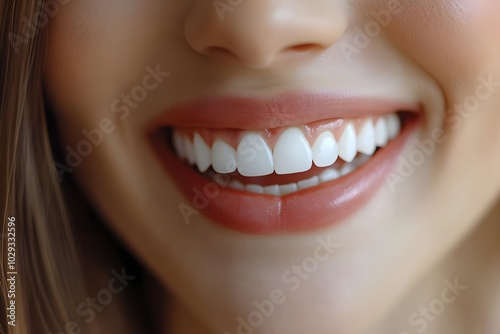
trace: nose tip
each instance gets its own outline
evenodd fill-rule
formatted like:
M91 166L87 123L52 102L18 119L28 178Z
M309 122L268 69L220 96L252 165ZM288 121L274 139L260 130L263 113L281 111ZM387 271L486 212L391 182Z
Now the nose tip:
M214 61L221 62L235 62L250 68L268 68L291 56L309 57L331 47L343 34L347 25L347 16L338 6L338 2L329 0L280 0L276 1L268 0L246 0L223 3L227 6L217 8L215 1L198 0L196 4L187 17L185 29L185 36L188 43L194 50ZM231 8L230 3L239 3Z

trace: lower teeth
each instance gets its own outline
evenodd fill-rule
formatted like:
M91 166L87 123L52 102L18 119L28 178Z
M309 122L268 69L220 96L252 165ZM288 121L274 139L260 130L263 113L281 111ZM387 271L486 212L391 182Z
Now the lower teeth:
M370 157L360 154L356 158L352 163L345 163L342 167L338 169L331 167L324 169L319 175L311 177L307 179L301 180L295 183L281 184L275 184L266 186L254 184L244 184L237 180L230 180L230 176L227 174L222 174L212 171L209 174L213 181L223 187L228 187L237 190L245 191L258 194L265 194L277 196L283 196L302 190L314 187L324 183L332 181L351 173L367 161Z

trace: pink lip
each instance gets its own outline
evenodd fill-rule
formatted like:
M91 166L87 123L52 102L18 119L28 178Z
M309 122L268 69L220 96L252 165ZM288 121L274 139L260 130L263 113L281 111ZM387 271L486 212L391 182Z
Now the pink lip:
M282 197L249 193L218 185L205 178L175 156L168 146L167 141L158 130L166 126L198 126L212 128L260 129L304 124L324 119L348 117L364 117L400 111L414 112L416 116L422 114L419 104L398 103L391 101L343 97L321 94L317 95L290 93L266 100L254 100L246 98L210 98L193 103L173 108L154 122L149 132L154 149L165 168L179 188L188 199L188 204L221 226L243 233L265 235L273 234L310 231L338 223L360 210L382 184L407 140L418 124L420 117L411 118L406 122L399 136L378 152L365 164L353 172L336 180Z
M386 114L397 111L417 111L421 109L420 104L382 99L362 97L345 93L318 92L314 93L293 92L285 93L266 99L259 99L239 97L207 97L188 104L181 104L170 109L153 123L153 127L166 126L247 129L252 130L284 127L310 123L327 119L338 118L352 118Z

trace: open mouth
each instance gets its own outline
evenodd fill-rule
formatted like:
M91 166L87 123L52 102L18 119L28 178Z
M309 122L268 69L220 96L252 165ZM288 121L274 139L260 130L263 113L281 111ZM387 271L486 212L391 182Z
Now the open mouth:
M253 131L181 128L174 128L167 137L170 136L174 151L181 160L194 167L204 176L231 188L254 193L282 196L337 179L350 173L370 159L378 148L382 148L399 135L402 121L399 114L393 113L373 119L341 119L319 122L313 124L284 128Z
M272 102L272 111L279 114L284 110L290 111L292 117L269 122L266 101L239 100L235 107L234 100L223 99L182 106L157 120L149 132L154 148L167 170L190 201L189 205L205 214L221 225L244 233L265 234L311 230L333 224L349 216L362 206L382 183L410 131L415 127L420 114L416 106L372 101L371 109L376 106L377 111L363 111L359 102L353 104L352 100L343 104L345 117L326 117L322 110L330 108L330 115L336 115L339 105L321 104L315 114L307 111L294 114L290 104L298 108L305 101L292 96L288 99L283 99L284 106L278 107L276 101ZM232 120L227 120L227 107L234 107ZM242 123L241 113L247 122ZM275 126L261 127L266 124Z

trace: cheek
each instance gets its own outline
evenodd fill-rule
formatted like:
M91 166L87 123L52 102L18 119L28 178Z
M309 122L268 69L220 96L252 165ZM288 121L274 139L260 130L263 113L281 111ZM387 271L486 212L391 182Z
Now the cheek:
M421 1L402 1L403 7L402 13L395 17L394 21L389 30L390 37L406 56L412 59L419 65L430 73L440 84L453 90L458 87L452 87L460 82L467 82L471 76L476 75L479 68L483 67L486 60L479 38L483 38L478 22L481 18L477 18L478 13L472 10L471 3L476 0L466 1L444 1L425 0Z
M401 0L404 10L392 20L387 29L388 38L397 49L421 68L439 85L447 103L447 116L456 118L460 122L443 124L449 139L439 147L439 154L434 155L432 160L441 171L433 181L436 188L443 191L442 198L456 195L448 193L454 184L461 184L462 190L468 189L473 193L488 193L480 199L485 203L491 194L499 189L500 183L496 176L500 167L500 154L496 148L500 140L498 107L500 103L500 42L500 21L497 17L500 13L500 2L496 0L438 0L405 1ZM478 103L472 110L457 114L458 106L463 105L476 96L476 89L482 84L478 77L491 78L496 84L493 93ZM481 174L469 172L481 169ZM484 165L486 157L490 163Z
M71 2L63 7L59 13L50 21L47 55L47 61L44 76L44 82L47 93L56 110L59 117L67 116L82 117L86 114L83 110L96 110L84 107L86 103L82 103L84 95L88 97L88 101L95 101L97 90L89 82L96 71L92 71L93 61L106 41L106 21L99 19L99 9L90 1L85 2Z
M475 2L470 0L470 6L472 14L471 25L471 29L477 42L479 49L483 51L483 56L489 58L490 62L498 66L500 62L500 21L498 18L500 14L500 1L496 0L480 0Z
M50 24L46 68L44 78L46 91L57 112L58 118L76 123L88 122L104 117L113 101L142 82L147 67L157 65L165 56L169 47L168 43L173 25L179 26L173 16L179 14L180 7L171 6L171 1L151 1L127 0L125 5L119 0L98 1L94 0L69 2L53 19Z
M415 1L401 0L403 11L393 19L387 30L390 39L398 49L425 71L438 83L442 90L450 113L456 104L462 104L467 98L476 94L476 90L481 82L477 77L492 78L496 82L500 82L500 43L494 42L499 40L500 22L497 18L500 13L500 2L496 0L445 0L441 1L427 0ZM500 120L500 114L495 110L500 102L500 89L497 88L493 94L476 108L481 111L483 117L473 122L464 122L468 127L463 127L461 132L469 131L475 135L476 140L487 137L496 139Z
M450 101L464 94L470 94L477 83L477 76L486 72L491 73L498 70L500 66L500 43L494 43L499 40L500 22L497 18L500 13L500 2L496 0L389 0L353 1L353 14L360 14L354 26L361 29L367 22L374 20L374 14L385 15L390 9L394 10L384 30L384 35L397 51L413 61L426 72L447 92L446 96Z

